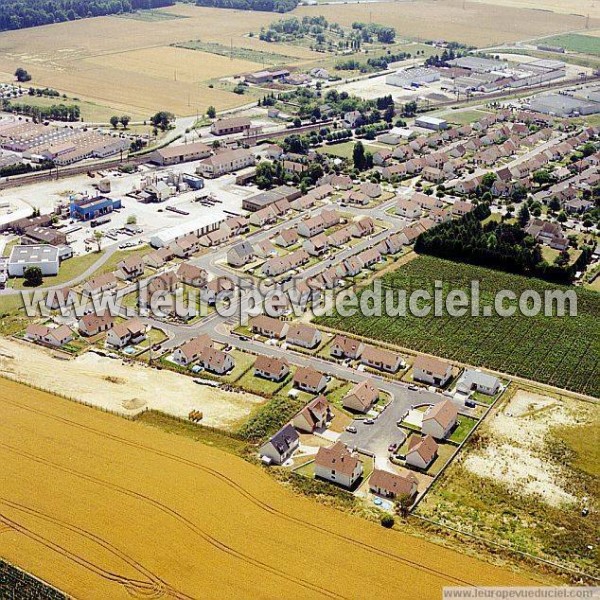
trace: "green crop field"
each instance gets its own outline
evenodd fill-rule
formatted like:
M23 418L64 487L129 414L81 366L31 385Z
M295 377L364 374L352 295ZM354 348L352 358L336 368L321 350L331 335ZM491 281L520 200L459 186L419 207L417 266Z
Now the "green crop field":
M175 47L206 52L217 55L260 63L264 65L276 65L293 64L298 62L299 58L275 52L267 52L255 49L224 45L216 42L204 42L200 40L190 40L190 41L171 44Z
M531 318L518 314L512 317L478 316L450 317L444 309L441 316L416 317L411 315L398 317L357 315L353 317L343 317L338 314L316 318L318 324L475 365L481 366L563 388L600 397L600 337L598 333L598 320L600 316L600 294L574 287L577 300L577 316L547 317L542 314ZM406 290L407 298L415 290L429 290L433 295L434 281L442 281L444 293L456 289L466 290L468 297L472 279L480 282L480 306L493 305L494 295L501 290L513 290L517 295L526 290L534 290L543 296L546 291L566 288L541 281L482 268L460 264L431 257L423 256L382 277L383 289Z
M545 45L562 47L569 51L592 55L596 56L600 56L600 37L591 36L572 33L568 34L554 36L537 41Z

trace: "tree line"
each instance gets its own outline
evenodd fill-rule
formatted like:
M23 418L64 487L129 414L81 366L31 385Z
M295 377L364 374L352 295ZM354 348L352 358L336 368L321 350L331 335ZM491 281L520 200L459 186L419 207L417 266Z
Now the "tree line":
M54 104L50 106L38 106L29 104L25 102L12 102L8 100L2 100L2 110L6 112L12 112L32 117L38 121L49 120L53 120L69 122L80 121L80 106L73 104Z
M298 0L197 0L195 5L209 7L225 8L234 9L284 13L293 10L298 4Z
M149 9L175 5L174 0L45 0L41 2L37 0L1 0L0 23L0 31L13 30L92 17L132 12L141 9Z
M567 284L572 282L576 272L582 270L591 258L593 249L585 246L577 261L569 266L568 261L560 261L550 264L543 260L540 244L522 228L521 223L513 224L502 222L490 221L483 226L483 222L491 213L488 203L480 203L470 213L459 219L440 224L421 234L414 245L417 252L512 273L530 276L558 283Z

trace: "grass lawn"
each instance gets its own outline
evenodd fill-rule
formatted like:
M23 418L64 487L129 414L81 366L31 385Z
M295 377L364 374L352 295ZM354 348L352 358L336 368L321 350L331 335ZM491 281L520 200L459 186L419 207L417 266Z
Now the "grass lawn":
M103 255L94 252L74 257L61 263L58 275L53 277L44 277L41 288L63 284L79 276L100 259ZM9 282L13 289L31 289L24 287L24 279L10 279Z
M434 461L427 470L427 474L432 476L436 476L450 459L456 450L456 447L450 444L438 444L438 455Z
M459 444L462 443L472 430L478 421L476 419L462 415L458 415L458 424L448 439Z
M9 257L11 253L13 247L18 244L19 240L18 239L14 239L7 243L5 245L4 249L2 253L2 257Z
M470 124L480 119L485 116L488 116L490 113L486 111L476 110L465 110L463 111L453 111L444 113L443 116L448 122L461 126Z
M291 372L282 382L276 382L254 376L254 369L251 369L247 372L235 382L235 385L251 393L255 393L262 396L269 397L273 395L281 388L285 386L292 377Z
M234 360L235 366L223 379L223 381L230 383L236 382L244 373L250 369L250 372L256 358L255 356L236 349L234 349L229 353Z
M551 46L558 46L574 52L596 56L600 56L600 37L586 35L575 33L568 33L570 34L558 35L540 40L540 43Z
M335 144L328 144L319 149L319 152L325 154L345 159L351 159L353 153L354 143L353 139L348 141L342 142Z
M310 459L309 461L303 464L297 468L293 470L293 472L306 477L310 478L314 478L315 474L315 464L314 459Z
M326 394L327 399L331 404L339 409L342 409L342 400L344 397L352 388L354 384L347 382L341 382L337 380L333 380L336 381L336 385L332 385L328 386L328 390Z

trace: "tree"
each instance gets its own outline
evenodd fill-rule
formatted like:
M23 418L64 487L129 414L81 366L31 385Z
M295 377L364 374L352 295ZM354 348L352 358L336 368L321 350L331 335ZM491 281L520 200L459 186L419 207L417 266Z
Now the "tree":
M126 130L131 119L130 116L126 115L124 115L120 117L120 122L125 130Z
M116 129L119 123L119 117L115 115L111 116L109 121L113 128Z
M43 281L42 271L39 267L35 266L31 266L24 269L24 274L25 286L30 287L37 287L41 285Z
M395 110L393 105L389 105L385 110L383 117L384 120L388 123L392 123L395 115Z
M482 179L481 186L487 190L490 190L495 182L497 178L497 174L493 172L489 172L484 175Z
M523 204L523 205L520 209L517 216L518 222L521 227L525 227L529 221L530 219L530 214L526 204Z
M353 161L354 167L359 171L365 170L366 166L366 156L364 147L363 142L359 141L355 143L353 151Z
M560 206L560 202L557 197L553 196L548 205L548 207L551 212L555 212L560 210L561 204Z
M561 211L558 216L557 219L560 223L565 223L568 219L568 218L565 212L563 211Z
M541 169L533 173L532 180L540 186L550 183L553 179L552 173L545 169Z
M394 518L390 515L385 515L381 517L381 525L386 528L391 528L393 527L395 522Z
M97 252L101 252L102 240L104 236L104 235L101 231L97 230L95 231L94 232L94 239L97 245Z
M215 107L211 105L212 106L209 106L206 113L208 118L212 119L216 118L216 114L217 114Z
M161 131L166 131L169 127L171 123L175 118L174 114L167 111L160 111L151 117L150 121L154 127L163 130Z
M15 76L17 79L17 81L21 83L29 81L32 79L30 74L24 69L20 67L18 68L17 68L15 72Z
M127 224L133 225L137 224L137 219L136 215L129 215L127 219Z

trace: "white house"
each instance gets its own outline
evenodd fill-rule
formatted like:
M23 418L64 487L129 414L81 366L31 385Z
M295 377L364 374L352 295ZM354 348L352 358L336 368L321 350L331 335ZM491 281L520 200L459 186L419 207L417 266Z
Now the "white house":
M457 422L458 412L452 401L446 399L437 404L430 406L424 414L422 421L422 434L429 435L436 439L444 439L452 430Z
M299 447L300 438L297 432L291 424L287 424L275 434L260 448L259 453L261 457L265 457L275 464L280 465L290 458L295 450Z
M357 455L348 450L342 442L338 441L329 448L320 447L317 453L314 465L315 473L315 477L320 478L339 485L346 488L352 488L362 475L363 471L363 466Z
M433 461L437 455L438 445L431 435L417 436L419 435L412 435L409 440L408 449L406 453L405 460L406 464L421 470L426 470Z

